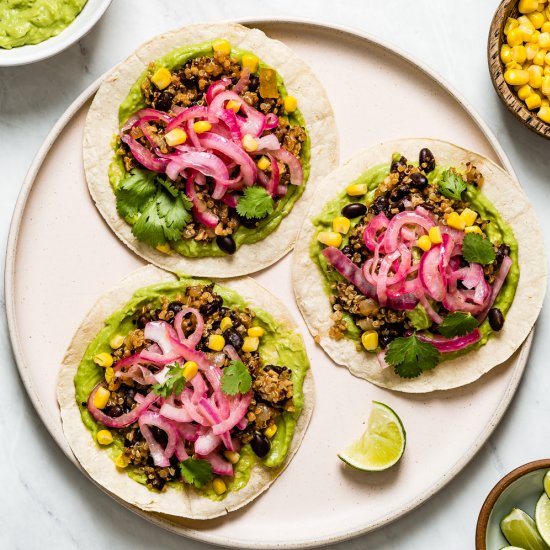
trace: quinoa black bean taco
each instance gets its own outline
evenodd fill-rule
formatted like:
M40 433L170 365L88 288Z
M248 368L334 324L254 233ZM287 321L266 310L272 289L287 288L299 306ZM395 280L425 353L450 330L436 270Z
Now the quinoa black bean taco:
M381 386L407 392L423 392L466 385L509 358L529 334L541 308L546 284L546 265L542 235L529 202L517 182L489 159L446 142L428 139L407 139L377 145L352 159L323 180L298 239L293 263L293 282L298 304L314 337L337 363L347 366L352 373Z
M98 301L76 333L63 362L58 385L58 395L64 432L77 459L88 474L108 491L141 509L193 519L211 519L241 507L266 490L291 460L300 443L312 413L314 398L313 382L303 341L285 307L273 296L250 279L231 279L221 286L206 279L177 278L151 265L136 271Z
M235 24L192 25L151 40L113 70L98 90L87 117L84 142L84 165L90 192L103 217L123 242L145 259L165 269L192 275L228 277L250 273L272 264L291 249L319 178L337 166L337 137L332 110L322 86L307 65L287 47L258 30Z

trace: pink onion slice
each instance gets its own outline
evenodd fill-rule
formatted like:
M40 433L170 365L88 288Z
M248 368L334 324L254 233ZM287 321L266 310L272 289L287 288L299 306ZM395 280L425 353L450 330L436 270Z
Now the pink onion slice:
M230 414L228 418L213 426L213 434L219 435L230 430L236 426L236 424L240 422L245 415L252 398L252 391L249 391L248 393L232 400L233 404Z
M221 444L221 438L218 436L213 434L211 430L207 430L205 434L200 435L195 442L194 447L195 452L199 455L205 456L215 451Z
M435 245L423 254L420 261L419 273L419 277L426 292L435 300L439 302L443 301L446 295L446 284L440 268L442 245Z
M385 252L390 253L397 249L401 228L405 225L419 226L421 228L427 233L431 227L435 227L435 222L413 211L403 211L393 217L390 221L387 228L384 239L385 245Z
M225 460L215 453L212 453L206 456L200 458L207 460L211 464L213 473L217 475L230 477L233 476L233 468L232 464Z
M162 417L159 413L145 412L139 418L139 424L140 430L148 445L150 453L156 466L163 467L168 467L170 464L170 459L174 453L176 448L177 435L177 429L170 421ZM166 447L163 449L161 445L156 440L149 426L154 426L162 430L166 433L168 439Z
M189 177L186 182L186 194L193 204L192 212L195 219L200 223L212 229L216 227L219 221L219 219L206 205L203 201L198 198L195 190L194 179L193 177Z
M246 67L242 69L240 78L237 83L233 88L233 91L238 94L240 94L245 90L249 83L250 77L250 70Z
M513 259L509 256L505 256L503 259L498 273L493 284L489 298L485 307L481 311L478 316L478 321L481 323L485 318L487 314L492 307L499 293L513 264Z
M201 339L204 326L204 318L197 308L184 307L175 316L173 324L180 342L191 346L196 347L200 340ZM191 314L195 317L196 323L196 327L192 334L186 338L182 329L182 324L184 317L189 314Z
M127 134L121 135L121 140L128 145L132 154L136 160L138 162L146 168L152 171L163 173L168 162L166 159L155 157L152 152L138 142L133 138Z
M181 112L174 118L169 121L164 132L168 133L173 129L189 121L192 121L198 118L202 119L207 117L207 108L203 106L195 105L195 106L187 108Z
M378 237L378 233L383 230L387 228L390 222L386 215L382 212L381 212L375 216L365 228L363 235L363 238L366 246L369 250L374 251L379 241ZM380 241L382 241L382 237L380 237Z
M477 328L465 335L448 339L442 336L436 336L430 337L420 333L416 333L416 335L421 341L432 344L439 351L445 353L459 351L479 341L482 337L480 330Z
M304 178L303 169L299 159L291 153L282 147L271 152L274 158L282 162L287 165L290 172L290 183L293 185L299 186L303 184Z

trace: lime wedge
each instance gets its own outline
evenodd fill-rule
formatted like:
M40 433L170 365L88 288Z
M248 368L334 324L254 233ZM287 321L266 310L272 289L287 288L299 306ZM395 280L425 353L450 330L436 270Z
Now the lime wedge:
M547 495L550 499L550 469L546 474L544 478L544 489Z
M514 508L510 514L503 518L500 524L502 532L509 543L513 545L517 546L526 550L549 550L549 548L540 535L538 531L534 520L521 509Z
M542 538L547 543L545 544L550 545L550 499L546 493L543 493L537 503L535 510L535 520L537 528Z
M404 451L406 442L406 434L400 418L389 406L373 400L373 406L368 421L367 431L355 442L338 455L341 460L354 468L365 471L381 471L389 468L399 461Z

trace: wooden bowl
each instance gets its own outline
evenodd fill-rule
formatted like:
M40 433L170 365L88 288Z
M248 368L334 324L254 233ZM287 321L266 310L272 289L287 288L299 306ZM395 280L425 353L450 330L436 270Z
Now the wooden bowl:
M542 459L522 465L509 473L496 484L487 497L480 511L477 523L475 539L476 550L497 550L508 544L500 533L500 520L515 507L524 508L527 513L531 514L537 499L544 491L542 480L545 474L550 468L550 459Z
M504 71L504 66L500 59L500 50L502 45L505 41L504 32L504 27L508 17L515 17L519 16L518 5L518 0L503 0L496 11L491 24L488 40L488 61L491 78L494 87L500 98L511 112L525 125L538 134L550 140L550 125L538 118L535 111L530 111L522 101L517 96L515 91L506 82L503 75Z

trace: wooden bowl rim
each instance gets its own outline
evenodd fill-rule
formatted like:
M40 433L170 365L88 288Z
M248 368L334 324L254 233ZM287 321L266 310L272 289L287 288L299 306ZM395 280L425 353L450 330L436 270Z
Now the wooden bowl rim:
M550 458L538 460L524 464L516 468L503 477L493 488L485 499L480 511L477 522L475 540L476 550L487 550L486 543L486 534L490 515L496 502L506 488L525 475L531 472L542 469L550 469Z
M499 97L511 113L526 126L541 136L550 139L550 124L546 123L537 117L535 113L530 111L517 96L515 91L508 86L503 76L503 67L500 57L500 43L504 25L506 20L514 6L518 3L518 0L503 0L499 5L493 17L490 27L487 46L488 65L492 84ZM509 97L505 97L503 89L509 92Z

